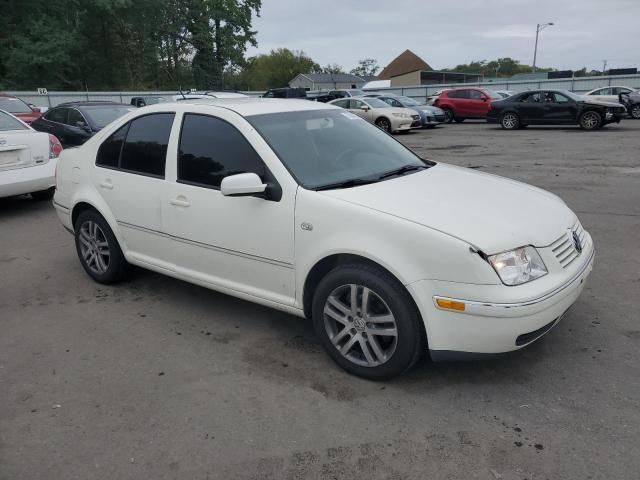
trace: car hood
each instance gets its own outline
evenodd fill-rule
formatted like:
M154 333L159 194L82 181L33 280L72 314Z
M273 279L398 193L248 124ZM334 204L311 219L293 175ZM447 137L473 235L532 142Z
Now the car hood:
M526 245L548 246L576 222L576 216L559 197L544 190L509 179L465 168L440 163L426 170L376 183L352 188L323 191L319 193L404 219L442 232L467 242L488 254L492 254Z
M11 114L28 124L29 124L34 121L41 117L41 115L42 114L33 112L34 113L13 113Z
M593 99L589 99L585 98L582 102L584 104L603 106L610 107L620 107L620 103L615 102L611 102L601 101Z
M416 111L413 110L409 108L397 107L388 107L384 108L380 107L381 108L377 108L373 109L376 110L380 113L381 113L385 112L390 114L399 113L403 113L411 116L416 114Z
M417 110L421 110L429 112L433 114L441 114L443 113L442 109L439 108L431 105L420 105L415 107Z

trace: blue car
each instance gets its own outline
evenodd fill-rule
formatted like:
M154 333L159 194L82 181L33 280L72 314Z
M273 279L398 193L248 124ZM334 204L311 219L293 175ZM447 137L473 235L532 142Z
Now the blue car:
M411 109L417 112L420 116L421 126L424 128L433 128L436 126L445 122L445 114L443 110L439 108L421 103L409 97L403 96L382 95L377 98L383 101L394 107L402 107Z

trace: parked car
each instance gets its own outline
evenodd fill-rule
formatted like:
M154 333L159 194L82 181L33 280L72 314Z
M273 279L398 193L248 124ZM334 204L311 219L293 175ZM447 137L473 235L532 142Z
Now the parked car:
M462 122L466 119L470 118L477 119L485 119L493 101L498 100L502 100L503 97L492 91L480 88L456 88L443 91L434 101L434 106L441 108L444 112L446 117L445 122L450 123L455 120L457 122Z
M40 108L28 104L19 98L11 95L4 94L0 94L0 109L10 113L26 123L30 124L42 115Z
M443 110L437 107L423 104L409 97L403 96L392 96L379 96L377 98L394 107L411 109L420 115L420 123L422 127L429 128L433 128L438 125L444 123L446 118Z
M405 372L427 349L435 360L518 350L549 332L580 295L594 260L593 240L567 205L555 195L509 179L421 159L402 144L356 116L330 105L314 102L255 99L221 105L211 102L154 105L119 118L78 149L65 150L59 162L54 206L64 227L73 233L79 259L87 274L100 284L118 282L135 265L310 319L324 348L337 363L351 373L370 379L387 379Z
M6 111L0 110L0 198L18 195L29 194L36 200L52 199L55 183L55 174L57 158L62 150L62 146L56 137L52 135L35 131L26 123Z
M110 102L68 102L51 109L43 116L32 123L34 129L55 135L65 147L81 145L112 121L133 110L134 106Z
M630 92L619 94L619 102L626 108L628 113L632 118L636 119L640 119L640 92Z
M607 87L600 87L590 91L581 95L586 98L584 99L591 100L608 102L617 103L619 100L619 95L622 93L629 93L636 90L629 87L623 86L609 86Z
M360 97L365 96L365 91L358 89L335 89L329 91L329 95L332 95L335 99L341 98Z
M513 95L518 92L507 90L498 90L494 92L496 93L502 97L505 98L507 98Z
M326 103L337 98L336 96L332 95L325 91L316 91L312 92L302 88L276 88L268 90L262 97L267 98L281 98L302 99Z
M488 123L500 123L503 129L515 129L533 125L577 125L586 130L594 130L613 122L619 122L626 113L626 108L618 103L611 103L588 100L581 96L565 90L535 90L518 94L503 100L492 103L487 119Z
M451 88L448 88L444 89L438 90L432 94L427 96L427 102L426 100L427 105L432 105L434 104L436 99L445 91L449 90Z
M376 98L368 97L352 97L334 100L328 103L343 108L375 125L389 133L401 132L405 132L411 129L420 127L420 116L412 110L405 108L400 108L392 107L383 101Z
M131 98L130 104L138 108L159 103L162 103L167 101L166 97L158 96L137 96Z

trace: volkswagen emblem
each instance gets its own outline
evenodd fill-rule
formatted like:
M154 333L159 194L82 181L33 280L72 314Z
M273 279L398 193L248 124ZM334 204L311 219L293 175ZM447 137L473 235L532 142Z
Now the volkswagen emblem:
M5 145L7 141L5 140L7 139L0 139L0 146Z
M575 230L572 233L572 237L575 249L579 255L582 252L583 248L582 244L578 235Z

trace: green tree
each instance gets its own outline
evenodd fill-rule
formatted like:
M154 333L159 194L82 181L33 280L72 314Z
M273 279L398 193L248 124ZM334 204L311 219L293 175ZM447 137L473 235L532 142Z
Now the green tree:
M359 76L371 76L376 75L380 67L376 59L370 58L366 58L359 61L356 67L350 71L351 74Z
M485 60L473 61L468 64L461 64L451 69L444 70L462 73L471 73L482 74L488 77L510 77L519 73L529 73L533 72L533 68L528 65L522 64L517 60L507 57L489 61ZM551 71L554 69L548 68L543 68L537 67L536 71Z
M343 68L343 67L336 63L332 63L334 64L328 64L320 69L321 74L322 73L326 73L333 74L344 73Z

